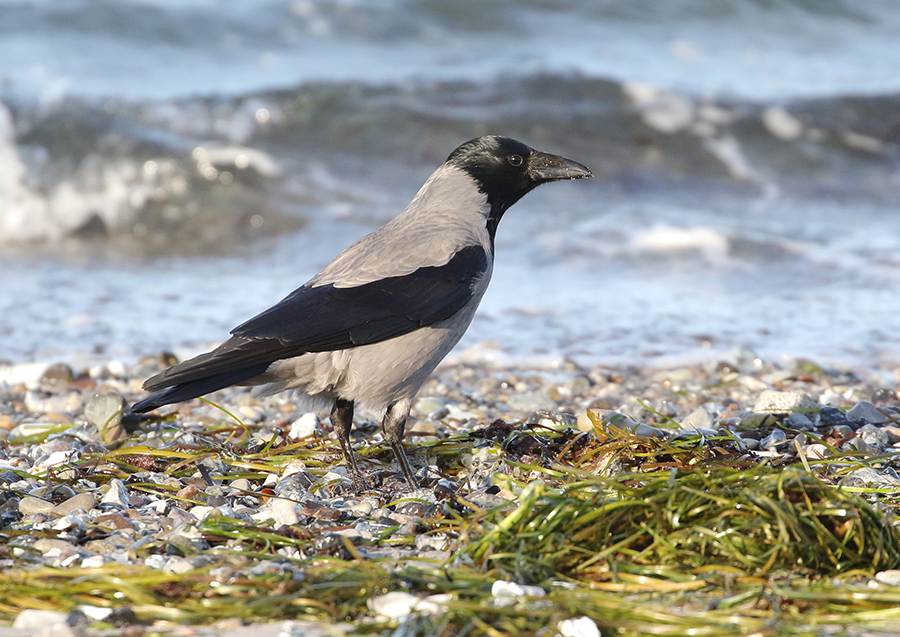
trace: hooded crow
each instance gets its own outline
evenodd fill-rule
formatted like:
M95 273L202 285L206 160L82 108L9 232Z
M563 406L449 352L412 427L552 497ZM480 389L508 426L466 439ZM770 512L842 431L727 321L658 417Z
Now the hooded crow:
M541 183L591 177L591 171L580 163L535 150L508 137L483 136L464 143L431 175L404 211L391 221L350 246L313 278L271 308L231 330L232 337L212 351L173 366L146 381L143 388L155 394L133 405L133 412L144 413L164 405L191 399L233 385L254 385L261 396L294 389L307 410L329 413L345 458L356 480L363 481L349 441L355 405L381 414L384 435L410 485L417 484L401 444L413 397L428 377L464 334L488 285L492 273L495 231L505 211Z

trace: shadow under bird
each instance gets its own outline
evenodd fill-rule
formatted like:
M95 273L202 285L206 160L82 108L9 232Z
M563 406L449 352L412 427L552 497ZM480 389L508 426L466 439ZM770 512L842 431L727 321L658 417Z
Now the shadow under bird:
M418 484L401 445L414 394L467 330L492 275L495 231L504 212L528 192L546 182L592 177L591 171L581 163L535 150L508 137L483 136L461 144L429 178L403 212L383 226L351 245L314 277L271 308L231 330L232 337L212 351L173 366L146 381L143 388L155 394L133 405L133 412L142 413L235 385L257 386L257 394L266 395L295 389L304 409L329 413L355 482L363 480L349 442L355 405L382 414L383 433L410 485Z

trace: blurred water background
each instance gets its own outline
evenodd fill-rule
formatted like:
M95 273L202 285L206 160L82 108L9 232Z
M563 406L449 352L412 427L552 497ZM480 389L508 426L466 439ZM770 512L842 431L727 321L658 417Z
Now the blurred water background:
M166 349L188 354L223 340L230 328L285 296L347 245L400 211L434 168L461 142L484 133L504 134L589 164L596 179L543 187L517 204L500 225L494 281L459 351L499 360L668 365L694 360L733 359L737 348L775 362L803 356L824 363L887 369L900 359L900 214L900 12L894 0L379 0L0 0L0 361L139 357Z

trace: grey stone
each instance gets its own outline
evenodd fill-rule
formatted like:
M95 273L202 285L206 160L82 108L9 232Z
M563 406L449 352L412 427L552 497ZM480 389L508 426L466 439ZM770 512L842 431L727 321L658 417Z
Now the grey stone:
M817 425L820 426L848 426L851 424L845 413L841 410L833 406L827 405L819 409ZM853 429L851 426L851 432Z
M633 434L638 437L651 437L655 438L664 437L668 434L664 431L643 423L639 423L632 431Z
M766 390L761 392L752 411L775 414L785 414L793 412L813 412L821 409L819 403L803 392L795 391L784 391Z
M126 402L124 398L116 393L110 392L93 396L85 407L84 414L86 420L100 431L105 442L112 442L125 437L125 431L121 424L122 416L125 409Z
M775 450L777 445L787 440L785 432L780 429L774 429L770 435L760 440L760 448L768 450Z
M882 424L890 420L877 408L870 402L866 400L860 401L846 413L848 419L855 422L863 421L870 424Z
M19 502L18 511L24 516L33 516L42 513L49 513L54 507L53 503L36 497L27 496Z
M775 417L772 413L762 412L750 412L743 415L740 420L739 423L741 427L757 429L757 428L773 426L777 421Z
M634 397L627 398L619 408L619 411L626 416L636 421L640 421L653 415L646 407L644 407L638 399Z
M49 366L42 375L39 382L42 389L49 390L53 390L57 388L62 387L70 383L74 377L74 373L71 367L63 363L57 363Z
M872 424L867 424L856 431L857 437L861 439L869 445L883 449L885 447L889 444L889 439L888 434L881 429Z
M134 543L128 537L121 533L115 533L105 538L96 540L92 540L84 544L86 549L101 556L108 555L120 550L128 550Z
M744 445L750 450L756 450L760 448L760 441L754 438L741 438Z
M681 426L685 429L692 429L697 430L701 428L715 430L716 423L711 414L704 407L699 407L683 419Z
M284 478L277 483L274 490L279 497L298 502L305 502L316 499L308 489L313 482L305 471L301 471L292 474Z
M590 409L595 419L599 419L602 424L609 424L622 429L633 430L639 423L620 412L614 410L598 409Z
M240 478L232 481L230 484L231 488L242 492L247 491L252 491L252 486L249 480L245 478Z
M80 510L89 511L94 507L95 501L93 494L83 493L72 497L53 508L52 513L61 516L65 516L75 511Z
M871 445L861 438L857 437L854 437L843 445L841 448L844 451L858 451L868 455L877 455L881 450Z
M525 423L529 425L537 425L559 431L576 428L576 424L577 420L575 416L554 411L541 410L531 413Z
M169 533L166 540L182 549L185 554L194 554L202 552L208 548L208 544L204 539L203 533L198 530L195 526L184 526L176 529ZM192 520L196 518L191 517Z
M848 474L841 482L842 486L854 486L884 488L891 488L895 489L900 488L900 480L881 473L869 467L863 467Z
M76 552L76 547L71 543L60 539L44 538L40 538L33 543L33 548L45 555L52 551L56 551L60 554L64 555Z
M794 413L790 413L784 421L784 425L790 428L800 430L810 430L814 428L814 424L812 420L803 413L795 412Z

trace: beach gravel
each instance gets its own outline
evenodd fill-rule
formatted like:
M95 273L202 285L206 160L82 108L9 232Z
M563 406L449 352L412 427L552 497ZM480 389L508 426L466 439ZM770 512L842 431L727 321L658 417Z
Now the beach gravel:
M431 560L448 558L458 538L429 531L423 521L446 515L458 507L479 510L514 506L517 493L508 476L524 484L544 476L536 469L550 466L611 435L630 435L651 445L693 436L734 463L813 461L824 480L840 468L828 460L836 454L851 453L860 458L900 454L896 385L891 375L824 369L816 375L766 363L748 374L713 363L664 370L602 367L586 369L569 362L538 369L462 365L442 367L420 392L409 428L407 452L423 486L412 493L396 470L374 418L357 417L352 440L369 483L359 492L351 484L329 421L299 410L288 393L258 400L237 387L210 396L218 407L197 400L164 408L149 418L134 418L123 408L140 397L140 382L160 364L146 361L133 366L117 362L83 370L55 364L41 371L31 364L0 369L2 405L0 456L0 526L11 538L0 553L1 568L29 571L46 567L61 569L145 568L174 578L204 571L221 583L271 572L298 582L306 577L301 561L309 558ZM197 635L336 634L342 629L294 621L250 629L240 622L197 628ZM373 614L395 618L412 610L439 612L444 599L389 592L369 599ZM884 465L843 470L832 481L854 487L900 488L900 478ZM639 459L597 457L592 470L603 475L642 470ZM22 610L12 628L0 629L0 637L23 634L25 622L38 622L38 611ZM72 618L52 616L61 631L70 630ZM243 552L242 546L268 547L266 556ZM173 583L157 594L178 596ZM95 634L81 626L78 635Z

